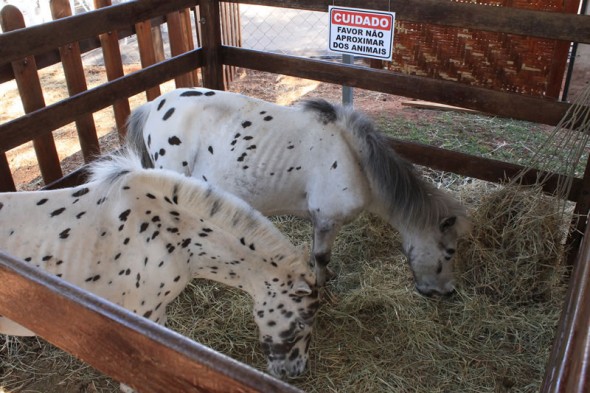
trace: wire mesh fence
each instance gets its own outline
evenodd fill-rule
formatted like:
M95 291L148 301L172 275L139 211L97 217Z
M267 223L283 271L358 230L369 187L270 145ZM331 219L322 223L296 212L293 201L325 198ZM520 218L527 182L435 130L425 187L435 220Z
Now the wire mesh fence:
M240 4L240 13L242 41L243 48L298 56L320 58L341 58L341 56L328 51L328 14L324 12L318 12L263 6Z

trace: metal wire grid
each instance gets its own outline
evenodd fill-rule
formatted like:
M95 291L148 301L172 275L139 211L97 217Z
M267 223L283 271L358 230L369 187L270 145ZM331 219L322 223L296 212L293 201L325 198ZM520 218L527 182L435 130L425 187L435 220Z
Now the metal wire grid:
M328 13L252 5L240 4L240 15L242 30L242 47L244 48L297 56L326 58L335 57L340 58L340 56L328 51Z

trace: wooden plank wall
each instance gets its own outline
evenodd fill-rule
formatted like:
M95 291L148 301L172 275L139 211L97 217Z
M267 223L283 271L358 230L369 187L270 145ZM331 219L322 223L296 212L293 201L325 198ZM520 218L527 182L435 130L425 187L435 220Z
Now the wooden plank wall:
M11 62L23 106L25 113L30 113L41 108L45 107L45 103L35 60L34 56L26 56L22 58L15 59ZM47 183L54 181L62 177L62 173L53 135L49 133L45 133L32 138L34 150L35 150L43 180ZM18 9L13 6L7 6L2 9L0 16L0 21L3 31L14 31L25 27L24 18Z
M16 7L8 6L2 9L1 21L4 33L0 39L8 38L2 48L2 53L21 50L23 58L10 58L11 74L18 84L21 98L26 113L43 111L56 106L46 107L36 64L38 57L46 65L52 64L54 57L53 51L58 50L70 96L74 97L88 93L87 85L82 63L80 45L78 41L57 43L57 47L42 46L36 53L33 45L25 45L24 50L14 45L14 41L39 44L38 40L47 38L42 34L51 34L48 26L36 26L29 29L33 34L17 30L25 27L22 15ZM38 122L35 130L26 129L30 134L22 131L26 124L20 124L17 118L12 131L23 136L18 142L0 149L0 191L12 191L16 189L5 152L29 140L33 141L43 179L46 184L53 184L63 176L53 137L50 131L74 121L78 132L79 143L86 163L101 153L92 112L103 108L90 109L81 107L79 111L65 113L65 117L58 118L54 113L57 124ZM159 23L169 17L168 23L173 56L181 55L194 48L190 25L188 6L194 6L197 2L177 1L179 9L164 8L161 12L168 12L162 15L153 14L153 8L149 9L151 18L144 20L136 18L138 23L134 26L125 20L125 25L109 23L102 26L103 30L98 34L99 44L94 46L102 48L108 81L116 81L125 78L119 44L118 27L123 26L133 31L134 27L139 27L140 56L145 67L156 64L156 46L152 32L152 23ZM105 97L113 107L116 125L121 139L125 136L125 123L130 111L128 93ZM50 4L53 16L56 20L72 15L69 0L52 0ZM184 76L177 76L177 86L193 86L198 82L198 78L192 78L199 63L194 63ZM147 87L141 86L137 92L146 91L150 100L159 95L159 84L169 79L155 78L156 84ZM96 31L97 26L90 22L83 26L82 32L86 32L82 39L89 40ZM142 3L142 7L122 7L129 12L136 11L140 14L156 1L151 0ZM111 6L111 0L95 0L96 9ZM7 75L6 64L0 64L0 76ZM18 33L16 39L10 39L10 32ZM88 19L88 15L84 14L73 19ZM65 34L72 34L73 28L66 28ZM68 100L57 103L67 105ZM114 15L109 9L105 14ZM86 45L90 49L94 45ZM100 11L93 14L101 15Z

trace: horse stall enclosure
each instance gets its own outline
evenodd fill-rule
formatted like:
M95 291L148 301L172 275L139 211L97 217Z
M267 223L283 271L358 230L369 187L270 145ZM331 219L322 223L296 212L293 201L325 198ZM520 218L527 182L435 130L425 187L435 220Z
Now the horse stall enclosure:
M590 44L590 17L577 14L580 2L465 2L430 0L320 1L135 0L114 5L108 0L94 0L94 10L75 12L88 1L50 0L53 21L27 27L17 6L5 6L0 13L0 90L4 109L0 113L0 212L2 244L18 244L0 252L0 328L7 321L40 337L0 337L0 392L117 392L121 383L140 391L275 392L396 392L400 391L585 392L589 390L590 316L590 263L586 219L590 206L587 131L590 94L587 88L567 102L559 99L572 43ZM151 218L138 224L138 239L159 242L158 219L165 214L172 224L184 199L177 189L205 187L214 172L184 172L183 158L171 154L185 139L169 135L142 148L152 148L144 162L193 175L195 180L168 171L118 168L109 176L119 188L88 182L88 168L109 167L97 158L123 149L128 135L142 146L141 112L149 110L175 122L184 113L222 113L206 127L208 133L237 128L228 138L204 136L203 159L221 154L245 172L265 146L256 139L264 131L306 133L274 142L284 144L285 173L302 173L317 157L296 149L319 130L346 123L358 135L362 130L388 149L377 150L390 160L362 161L362 169L328 153L336 143L311 145L329 165L317 184L329 184L338 168L354 181L364 181L365 171L379 172L385 162L411 183L395 183L408 195L425 195L422 206L406 198L392 227L373 203L360 206L366 211L329 234L336 240L321 251L321 220L309 221L290 215L266 218L254 211L252 221L275 232L272 242L261 235L241 235L240 247L199 250L235 256L264 254L271 242L299 256L307 247L336 274L320 291L317 311L315 281L285 279L297 293L275 292L308 305L292 311L268 306L276 282L265 278L235 281L219 279L215 259L207 261L207 275L163 275L162 284L172 281L180 293L166 308L166 328L154 322L164 312L145 309L153 298L128 306L115 295L99 297L87 290L110 275L130 278L130 288L121 287L124 296L147 284L147 276L118 268L60 279L64 265L95 266L94 261L83 252L63 264L57 256L74 252L54 241L78 238L103 236L89 215L112 217L124 234L137 209ZM336 61L335 56L305 56L248 48L243 8L265 6L281 13L326 13L330 5L396 12L393 63L353 59L352 64ZM450 296L425 296L415 264L420 240L433 246L426 254L454 261L455 292ZM459 239L436 236L450 226L456 236L463 216L459 207L432 227L417 225L403 207L427 208L442 198L465 206L472 228ZM206 192L196 213L226 222L229 204L248 216L251 208L226 192L212 202ZM305 110L285 108L304 100L322 99L339 104L342 85L354 88L354 111L320 101L308 101ZM148 266L155 254L130 235L121 235L112 245L124 244ZM285 200L257 198L228 187L262 212L270 214ZM277 322L264 319L275 313L285 316L286 330L300 335L280 335L284 342L268 341ZM141 185L135 202L123 197L136 189L132 179L159 175L166 180ZM97 265L126 263L125 253L110 252L110 243ZM34 267L30 256L35 243L54 249ZM185 234L178 244L162 240L172 256L192 246ZM234 224L213 223L198 232L213 242L213 234ZM320 195L342 208L344 186ZM121 196L116 202L96 197L98 206L84 199L109 191ZM55 202L88 207L76 217ZM144 125L152 136L163 127L153 119ZM165 213L157 214L152 197L161 194ZM204 101L203 107L183 107L182 98ZM418 176L405 167L392 151L415 165ZM351 149L366 150L361 139L348 138ZM288 319L298 312L306 315L309 326ZM297 364L292 370L272 363L288 359ZM244 287L246 281L266 287L269 292ZM182 229L169 224L166 240ZM308 114L321 114L322 126L317 126ZM31 201L31 211L12 211ZM66 215L79 224L69 226Z

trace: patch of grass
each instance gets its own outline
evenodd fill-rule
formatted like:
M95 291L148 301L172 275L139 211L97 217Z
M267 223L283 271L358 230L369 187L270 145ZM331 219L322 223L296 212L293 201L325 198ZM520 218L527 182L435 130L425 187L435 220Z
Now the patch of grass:
M563 162L571 151L567 145L560 149L559 143L568 136L559 134L552 136L553 128L530 122L465 113L424 110L414 110L419 113L415 120L402 117L383 116L376 118L376 124L382 131L391 136L399 139L412 141L482 157L504 161L525 166L529 166L534 155L541 149L547 149L547 154L552 162L546 167L538 168L558 171L562 173L568 173L569 168L563 168ZM576 169L576 175L580 176L583 172L583 164L587 158L588 153L587 149ZM549 147L544 144L550 139L555 139ZM548 149L555 149L550 154Z

